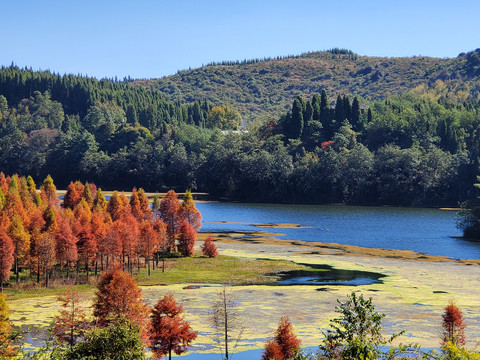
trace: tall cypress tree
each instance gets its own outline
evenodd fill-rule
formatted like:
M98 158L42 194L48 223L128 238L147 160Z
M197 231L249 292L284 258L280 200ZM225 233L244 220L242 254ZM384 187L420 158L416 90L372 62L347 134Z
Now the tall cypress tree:
M314 94L312 98L311 104L313 109L313 114L312 116L313 120L319 121L320 120L320 116L321 102L320 98L318 94Z
M345 118L345 112L343 100L341 96L339 95L338 94L335 109L335 120L337 124L341 124Z
M286 136L291 139L297 139L301 136L303 128L303 107L301 102L298 98L294 100L291 113L292 114L288 113L285 119L285 124L284 128Z
M360 105L357 97L355 97L353 101L351 118L350 122L352 126L355 131L360 131L362 126L360 122Z
M344 95L343 100L344 113L345 119L346 119L350 122L351 120L352 110L350 102L349 97Z
M325 140L329 140L331 139L333 135L332 130L332 115L330 109L329 102L327 94L325 90L322 90L321 96L320 113L320 121L322 124L324 131Z

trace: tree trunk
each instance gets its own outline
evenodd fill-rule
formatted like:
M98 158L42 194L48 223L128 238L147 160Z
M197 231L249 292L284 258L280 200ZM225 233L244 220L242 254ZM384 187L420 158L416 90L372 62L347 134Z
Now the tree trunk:
M226 299L226 295L225 290L224 288L223 298L224 302L223 306L224 305L223 309L224 311L224 321L225 319L224 325L225 345L225 350L226 360L230 359L229 358L228 347L228 317Z
M18 262L18 257L15 257L15 267L16 281L17 286L19 283L19 277Z
M151 273L150 272L150 258L148 257L146 257L146 260L148 264L147 263L148 271L148 275L149 277Z

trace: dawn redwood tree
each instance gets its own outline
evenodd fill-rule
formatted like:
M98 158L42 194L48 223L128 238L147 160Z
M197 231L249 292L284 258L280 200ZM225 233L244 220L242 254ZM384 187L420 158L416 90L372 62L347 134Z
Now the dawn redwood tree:
M94 313L98 326L105 327L112 323L118 324L125 320L130 323L134 323L140 327L142 334L146 335L148 320L149 309L143 300L143 294L134 279L128 273L123 271L119 267L105 272L101 276L97 287L96 298L93 305Z
M207 257L211 257L210 258L218 256L218 250L214 242L212 241L214 240L212 236L208 236L201 247L202 254Z
M161 201L159 206L158 213L159 217L163 220L166 225L167 238L170 251L176 251L175 241L178 230L183 220L180 215L180 203L178 200L178 194L173 190L169 190L166 195Z
M150 268L151 258L154 252L158 251L159 245L159 234L155 230L151 221L143 220L140 225L140 230L139 241L137 246L139 254L145 258L145 263L147 264L148 272L148 276L150 276L151 272Z
M262 360L280 360L284 359L281 348L275 340L271 340L267 341L264 347L264 350L262 354Z
M443 346L450 342L456 346L461 347L465 345L465 335L464 330L466 326L462 312L453 302L450 302L445 308L442 316L443 320L442 324L443 330L442 338Z
M43 271L45 278L45 286L48 287L49 283L49 272L53 267L55 263L55 238L53 234L48 232L43 233L36 239L35 253L35 257L37 261L37 282L41 281L40 280L40 275Z
M182 256L192 256L194 253L194 247L197 239L197 235L192 225L188 222L185 219L179 229L180 233L178 240L178 250Z
M138 197L140 204L140 209L143 215L143 219L148 220L153 220L153 215L149 200L143 188L138 189Z
M180 208L180 215L182 219L188 221L192 226L197 233L201 226L201 220L202 218L200 213L196 207L193 198L191 191L187 190L184 197L183 202Z
M143 220L144 216L142 211L140 202L138 192L136 188L133 188L132 191L130 199L130 207L132 215L136 218L139 223Z
M77 181L75 183L71 182L68 186L67 191L64 197L63 202L63 207L65 208L74 209L80 201L83 193L84 186L81 182Z
M108 204L102 191L101 188L98 188L96 195L93 201L93 209L98 211L102 211L102 212L106 210Z
M14 262L14 245L12 240L5 231L0 231L0 284L2 294L3 292L3 282L10 280L10 273L12 266Z
M56 259L61 268L66 267L67 271L67 278L69 275L69 270L73 267L74 263L78 260L77 239L74 235L69 223L66 219L62 219L55 234L55 251Z
M84 336L89 326L89 323L85 309L81 304L82 300L78 291L71 289L59 296L58 299L61 303L61 309L58 315L54 316L53 333L57 340L67 343L71 350L76 343L78 339Z
M25 229L22 220L18 215L14 215L11 221L9 230L8 234L12 240L15 248L14 255L14 261L15 265L14 272L16 275L16 283L19 284L19 264L27 258L29 254L30 250L30 235Z
M294 333L292 324L290 322L288 316L283 316L280 321L279 325L275 333L275 335L272 341L278 346L278 348L270 342L267 342L262 359L265 360L269 360L272 358L264 356L272 356L268 354L270 352L277 353L273 360L293 360L299 352L301 342Z
M182 305L177 303L172 294L167 294L157 302L152 311L150 319L150 331L149 329L150 348L155 355L160 358L167 354L170 360L172 352L179 355L185 352L192 341L196 339L197 333L191 329L190 324L184 320L182 315L183 311Z
M59 201L56 189L56 186L55 186L52 178L49 174L44 180L40 188L41 192L41 197L44 203L51 207L58 207Z
M112 220L115 221L119 219L123 216L126 211L126 206L128 203L128 198L126 204L124 198L126 199L125 195L123 197L117 192L119 191L114 191L110 198L109 202L108 200L107 210L111 216Z

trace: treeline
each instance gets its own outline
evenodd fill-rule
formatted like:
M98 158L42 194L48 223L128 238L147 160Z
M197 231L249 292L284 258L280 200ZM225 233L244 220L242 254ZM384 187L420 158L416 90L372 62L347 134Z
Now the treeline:
M95 183L104 188L130 189L135 185L154 191L196 189L207 192L216 197L245 201L315 203L386 204L416 206L456 205L475 196L474 182L478 173L480 152L480 114L478 104L448 101L440 89L420 88L409 93L374 102L339 94L332 102L326 92L294 99L291 109L281 116L251 127L248 132L234 133L226 129L238 129L242 120L238 112L226 105L212 106L206 102L196 102L187 106L178 104L169 121L154 117L140 119L130 105L118 104L116 98L98 100L87 108L85 116L67 113L63 104L53 99L50 92L37 92L15 104L10 103L0 94L0 169L6 173L31 174L37 181L51 174L64 189L72 178ZM29 73L15 68L6 68L3 72ZM121 86L130 89L128 84L111 82L109 87ZM178 110L183 115L179 117L173 114ZM88 81L81 77L74 81Z
M291 110L279 119L273 119L259 128L257 132L240 137L231 136L216 144L215 151L209 153L206 160L209 176L205 178L205 189L213 194L246 200L320 203L341 202L356 204L438 205L447 204L454 205L475 195L473 185L479 167L480 131L480 114L478 106L438 101L432 94L409 94L371 103L355 97L352 102L347 96L338 96L336 102L331 103L325 93L306 99L299 97L294 100Z
M0 285L9 280L12 268L17 285L22 278L38 282L43 278L47 287L51 279L62 279L67 282L80 282L86 277L87 282L91 273L95 275L118 264L131 273L134 268L147 267L149 276L152 263L154 270L161 257L177 252L184 257L193 255L198 231L201 225L201 215L195 206L191 193L187 192L182 203L177 198L175 191L169 191L163 199L154 198L152 207L143 189L133 189L130 198L115 191L107 201L101 189L92 184L78 182L71 182L61 204L52 178L48 176L43 182L38 193L32 177L6 176L0 172ZM216 256L215 245L211 242L206 242L205 255L210 257Z
M123 120L132 124L138 123L142 126L148 127L150 131L161 130L164 125L169 124L189 123L199 126L203 124L212 105L205 102L195 102L191 104L181 104L167 101L158 90L148 90L141 87L130 86L128 78L126 82L92 78L78 75L61 75L45 71L35 71L27 69L21 69L13 65L0 68L0 95L4 96L9 104L15 105L24 99L34 98L36 92L44 93L48 91L52 100L61 103L64 113L68 115L79 115L82 119L91 111L91 107L98 103L111 103L124 111L125 115Z

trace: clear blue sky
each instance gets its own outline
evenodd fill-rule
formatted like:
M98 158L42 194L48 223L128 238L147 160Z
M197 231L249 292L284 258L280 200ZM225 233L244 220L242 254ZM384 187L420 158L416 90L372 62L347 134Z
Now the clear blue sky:
M250 59L295 54L338 47L350 49L361 55L380 56L404 56L423 55L439 57L451 57L480 47L479 30L480 0L300 0L169 0L27 0L21 1L5 0L0 2L0 65L9 65L12 61L18 65L64 73L84 74L97 77L131 76L135 78L152 78L173 74L180 69L194 68L213 61Z

